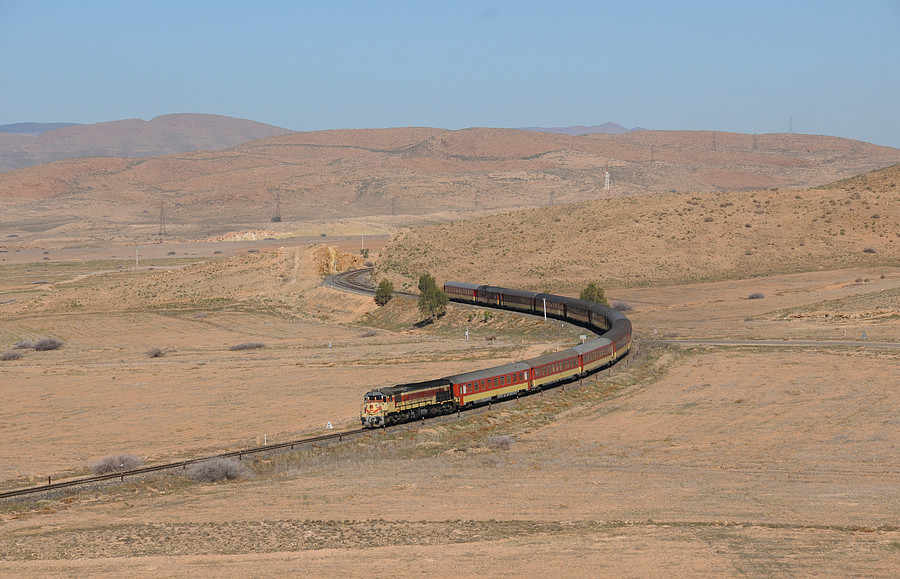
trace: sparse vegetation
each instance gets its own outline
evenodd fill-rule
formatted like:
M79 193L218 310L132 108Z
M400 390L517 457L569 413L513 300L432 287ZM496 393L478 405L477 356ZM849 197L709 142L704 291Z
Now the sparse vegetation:
M418 302L418 308L421 314L429 321L433 321L446 314L447 306L449 302L449 298L445 292L437 286L435 279L431 274L425 273L420 276L419 283L420 296Z
M232 351L250 350L257 349L265 348L265 344L260 342L247 342L243 343L234 345L229 348Z
M580 295L580 300L587 301L607 306L609 305L604 293L604 291L597 282L591 281L582 291Z
M625 301L615 301L612 306L612 308L620 312L625 312L632 311L633 307L629 303Z
M193 464L187 469L187 473L190 478L198 482L218 482L224 480L246 479L252 477L252 471L242 462L233 458L216 458Z
M13 347L13 349L33 349L34 347L34 343L30 341L18 341Z
M877 251L875 248L871 247L865 247L867 248L863 249L863 253L875 254Z
M751 300L762 299L765 297L763 293L758 292L754 292L749 295L747 298Z
M156 358L161 357L166 353L161 348L155 347L147 350L147 355L152 358Z
M12 351L6 351L0 354L0 361L9 361L21 359L24 355L20 352L10 350Z
M394 287L393 283L386 279L382 279L378 286L375 293L374 300L378 306L385 306L393 297Z
M516 440L512 435L493 435L488 438L488 446L491 448L501 450L509 450L515 444Z
M61 339L50 337L46 337L48 338L43 338L34 343L33 349L37 351L45 351L56 350L62 348L64 343Z
M92 466L92 470L95 474L99 475L117 472L122 472L136 469L143 466L143 462L140 458L130 455L113 455L98 462Z

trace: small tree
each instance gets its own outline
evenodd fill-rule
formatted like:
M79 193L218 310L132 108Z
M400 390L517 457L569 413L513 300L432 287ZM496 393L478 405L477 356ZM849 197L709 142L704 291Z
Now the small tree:
M597 282L591 281L585 289L580 293L580 300L587 301L607 306L609 305L607 300L604 295L604 291Z
M378 306L385 306L393 297L394 287L392 283L387 279L383 279L376 290L374 300Z
M445 292L437 286L435 279L431 274L426 273L421 276L419 282L420 297L418 303L418 308L422 315L433 321L445 314L449 298Z

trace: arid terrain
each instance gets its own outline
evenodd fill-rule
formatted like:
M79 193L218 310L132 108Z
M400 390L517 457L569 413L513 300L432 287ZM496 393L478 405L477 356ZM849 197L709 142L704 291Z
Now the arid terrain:
M597 150L582 159L595 173L609 143L672 166L627 193L600 198L580 168L565 185L539 186L529 157L550 155L500 133L423 130L418 142L454 150L443 161L457 173L453 183L431 161L404 183L390 167L385 212L368 193L320 193L326 215L300 220L284 195L285 222L246 219L230 231L214 219L215 194L227 179L215 171L196 182L180 174L166 186L192 208L174 216L173 233L156 237L152 202L142 230L129 220L144 201L121 181L139 166L113 171L77 192L36 193L53 171L66 184L77 161L0 174L0 188L34 178L33 192L1 203L28 216L22 224L4 213L0 253L0 353L20 353L0 362L1 491L86 475L100 459L124 453L154 464L324 433L327 422L339 429L355 428L362 395L369 389L530 357L577 343L583 330L557 322L457 305L435 323L422 325L413 298L398 296L381 309L370 298L322 287L322 274L369 263L403 290L420 275L574 294L595 279L635 324L635 349L626 361L577 383L478 413L418 424L337 444L247 459L252 477L220 483L199 483L180 472L0 504L0 573L13 576L134 575L546 576L750 575L781 576L895 576L900 568L900 192L898 167L855 176L896 162L897 150L795 135L814 156L833 149L828 165L801 154L758 154L767 138L717 133L716 154L743 139L747 149L713 171L698 156L706 133L671 151L650 132L595 136ZM308 179L343 181L371 170L351 167L384 148L380 163L426 165L417 155L396 153L410 144L409 130L391 144L380 131L318 133L315 147L293 135L261 141L260 148L345 150L337 169L310 170ZM662 184L678 175L737 174L761 180L728 187ZM459 191L484 190L477 205L456 211L441 194L464 182ZM522 174L522 209L503 208L509 174ZM63 346L50 352L14 346L49 336ZM73 217L111 210L93 229ZM391 196L420 209L390 213ZM269 191L262 185L258 198L233 197L250 208ZM609 165L638 167L637 160L620 158ZM258 169L278 184L278 168ZM554 190L554 206L538 201ZM182 163L169 156L146 163Z

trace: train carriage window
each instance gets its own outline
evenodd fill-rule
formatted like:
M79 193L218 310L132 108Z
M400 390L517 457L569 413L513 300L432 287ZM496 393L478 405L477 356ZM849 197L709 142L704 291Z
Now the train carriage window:
M486 389L485 384L485 380L481 380L481 387L482 389Z
M504 381L505 376L500 376L500 386L503 386L505 384Z

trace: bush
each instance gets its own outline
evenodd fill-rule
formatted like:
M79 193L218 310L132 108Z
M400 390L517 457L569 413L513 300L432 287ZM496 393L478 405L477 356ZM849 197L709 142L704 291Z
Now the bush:
M877 253L877 250L875 248L871 247L867 247L862 251L865 253L873 254Z
M630 311L634 308L627 302L623 301L617 301L611 306L616 310L620 312L625 312Z
M154 347L156 348L151 348L147 350L147 355L152 358L162 357L163 356L165 352L160 348Z
M61 348L65 344L62 340L55 338L43 338L34 343L33 348L37 351L43 351L56 350Z
M242 462L233 458L216 458L194 464L187 468L187 473L189 477L198 482L218 482L224 480L230 480L248 478L252 478L252 471Z
M591 281L585 289L581 293L579 299L586 301L608 306L608 302L604 295L604 291L597 282Z
M504 450L508 450L515 444L516 440L513 436L507 435L493 435L488 438L488 446L494 449Z
M748 297L748 299L754 300L755 299L762 299L765 297L763 293L757 292L753 292L755 293L751 293Z
M384 306L393 298L394 286L388 279L383 279L379 284L374 296L374 300L378 306Z
M13 347L13 349L33 349L34 347L34 343L30 341L18 341Z
M418 311L429 320L433 321L446 314L449 297L443 290L438 287L434 278L431 274L425 273L420 276L418 287L420 291L420 296L418 302Z
M140 458L130 455L113 455L102 460L92 466L92 470L95 474L99 475L117 472L122 472L136 469L143 466L143 462Z
M229 350L233 351L248 350L264 348L265 344L258 342L247 342L231 346Z
M14 351L7 351L0 354L0 361L8 361L21 359L24 355L20 352Z

